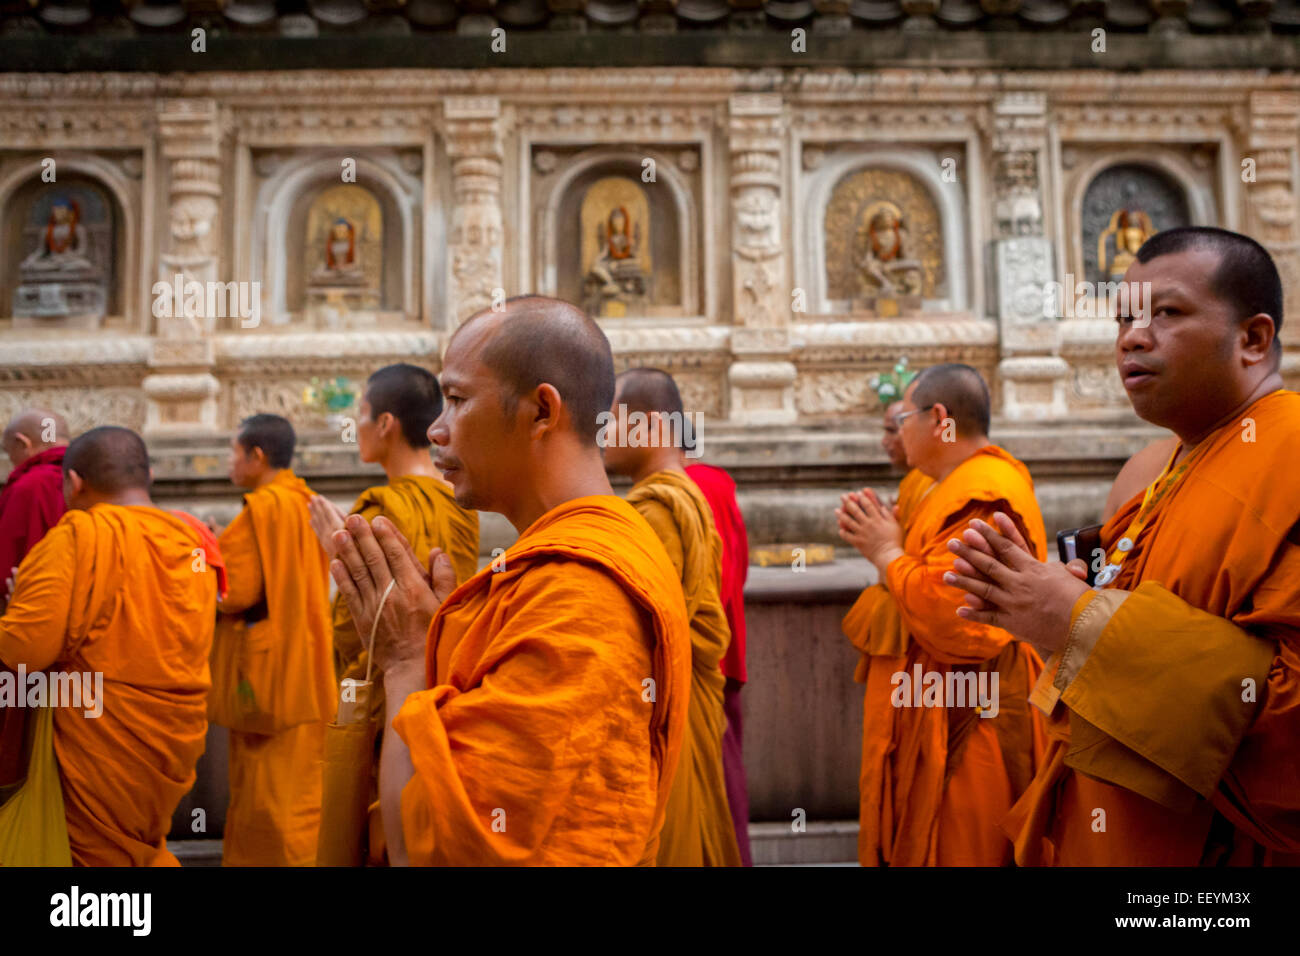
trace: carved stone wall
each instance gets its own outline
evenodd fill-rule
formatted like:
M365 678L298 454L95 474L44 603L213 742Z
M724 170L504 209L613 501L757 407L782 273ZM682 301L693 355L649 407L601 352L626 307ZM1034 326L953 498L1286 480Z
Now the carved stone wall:
M1256 234L1278 259L1290 300L1300 295L1300 82L1292 75L1241 71L1116 73L1059 71L622 69L299 71L147 75L6 75L0 79L0 237L10 236L11 199L47 154L103 187L120 210L121 313L93 332L20 328L0 314L0 401L64 403L77 423L122 420L170 443L213 441L253 408L277 408L311 432L325 423L294 405L312 376L360 377L387 361L416 360L436 369L448 336L465 317L505 295L556 288L557 243L578 226L558 222L552 190L572 158L620 154L654 162L657 178L643 181L678 209L680 307L603 320L620 367L654 363L677 374L686 399L730 435L787 434L781 429L829 429L860 450L874 447L877 409L865 381L906 354L916 367L943 360L969 361L990 377L998 420L1065 434L1103 422L1138 426L1113 374L1112 328L1084 317L1047 314L1040 292L1064 273L1085 271L1087 185L1108 168L1145 162L1182 193L1191 219ZM276 261L309 262L300 237L272 236L266 182L350 157L396 184L383 224L403 220L402 256L391 320L366 328L280 326L274 289L262 288L262 323L156 309L155 281L250 284L273 275ZM873 168L904 172L926 185L942 235L941 262L922 308L897 314L864 311L827 294L824 241L834 184ZM1284 373L1293 385L1300 374L1300 323L1286 325Z

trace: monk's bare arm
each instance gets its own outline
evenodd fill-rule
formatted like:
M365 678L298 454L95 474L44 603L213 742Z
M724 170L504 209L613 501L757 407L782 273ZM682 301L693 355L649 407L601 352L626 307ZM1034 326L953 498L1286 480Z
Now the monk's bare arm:
M256 604L262 599L264 590L264 578L249 510L245 507L223 532L218 542L227 571L228 589L225 599L218 604L218 610L223 613L232 614L241 613Z
M414 775L415 769L408 746L393 729L393 719L411 694L424 689L425 673L423 664L417 661L402 664L384 671L384 684L387 713L381 752L379 780L381 818L383 822L389 862L391 866L408 866L409 862L402 822L401 802L403 790Z
M59 659L65 646L72 588L72 574L77 566L75 538L72 524L64 523L54 528L29 552L21 566L12 597L0 622L0 662L14 669L20 664L31 670L48 668Z
M1109 520L1125 502L1142 491L1159 476L1177 444L1176 437L1167 437L1152 443L1133 455L1122 467L1113 484L1106 500L1101 518L1103 523Z

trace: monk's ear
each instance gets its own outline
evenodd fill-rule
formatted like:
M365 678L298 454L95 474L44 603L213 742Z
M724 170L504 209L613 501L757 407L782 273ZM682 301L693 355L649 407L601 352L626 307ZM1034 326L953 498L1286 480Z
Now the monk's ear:
M536 412L532 424L533 433L540 436L542 432L554 429L559 425L563 407L563 403L557 389L549 383L543 383L534 390L533 401L536 406Z
M1265 313L1260 313L1243 320L1239 327L1239 341L1241 348L1243 365L1250 366L1272 359L1274 351L1273 347L1276 336L1276 326L1273 318Z
M85 485L84 480L76 470L70 468L67 472L67 481L72 490L74 495L80 495L84 489Z
M936 402L932 407L932 410L937 413L937 421L934 427L943 429L945 421L951 417L945 404Z

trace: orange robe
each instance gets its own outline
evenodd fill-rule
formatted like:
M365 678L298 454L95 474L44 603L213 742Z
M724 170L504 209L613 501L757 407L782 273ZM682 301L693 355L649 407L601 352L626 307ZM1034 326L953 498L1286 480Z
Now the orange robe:
M411 694L394 720L394 728L409 747L415 772L402 793L402 823L411 864L652 864L670 787L682 746L690 675L690 645L681 587L660 541L632 507L613 495L584 496L557 506L530 525L493 567L484 568L446 599L431 623L427 655L428 690Z
M325 727L335 714L338 690L334 678L329 617L328 562L311 527L307 503L313 493L301 479L284 469L268 484L245 495L245 507L220 537L230 581L230 592L221 604L217 640L240 641L267 679L257 690L259 707L267 716L269 734L231 731L229 771L231 799L224 827L223 865L314 865L319 828ZM232 690L217 686L213 694Z
M1073 609L1069 644L1050 662L1032 698L1051 714L1050 749L1033 785L1004 824L1022 865L1163 865L1300 863L1300 485L1294 450L1300 445L1300 394L1279 390L1258 400L1242 416L1202 441L1181 481L1157 503L1110 587L1083 595ZM1123 505L1101 531L1108 558L1142 503L1141 493Z
M741 859L726 793L722 756L723 737L726 729L724 698L725 679L720 666L732 638L720 596L722 544L713 524L710 506L698 487L684 471L661 470L635 483L626 500L647 520L666 549L682 586L690 628L692 663L688 728L680 768L672 787L657 860L659 866L740 866Z
M1030 782L1045 744L1041 719L1031 713L1026 697L1042 667L1036 653L1003 630L962 620L954 612L964 603L962 592L941 580L956 560L945 544L976 517L988 520L1000 509L1012 516L1040 558L1046 555L1045 531L1027 468L997 446L987 445L936 484L913 470L900 487L899 505L905 532L904 554L889 565L886 581L866 589L844 620L843 632L864 655L855 678L865 684L860 807L859 858L862 865L1001 865L1010 861L1011 848L997 825ZM918 675L937 674L947 683L949 672L960 676L962 699L937 701L948 706L919 706L912 686ZM983 671L987 692L997 675L997 716L982 717L970 692Z
M85 707L57 706L53 716L55 754L59 763L73 863L85 866L178 865L164 843L175 807L194 784L196 764L204 749L207 726L206 705L217 586L211 543L180 517L153 507L102 504L68 513L26 556L15 593L0 624L0 658L7 666L103 675L100 716L87 716Z

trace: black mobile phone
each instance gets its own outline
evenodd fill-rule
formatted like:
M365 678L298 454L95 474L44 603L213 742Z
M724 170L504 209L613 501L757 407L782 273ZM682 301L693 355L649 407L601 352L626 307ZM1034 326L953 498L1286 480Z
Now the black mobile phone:
M1103 526L1099 524L1057 532L1058 554L1063 564L1077 558L1083 560L1087 567L1087 584L1094 586L1097 572L1094 568L1097 563L1095 559L1099 550L1104 557L1100 533Z

